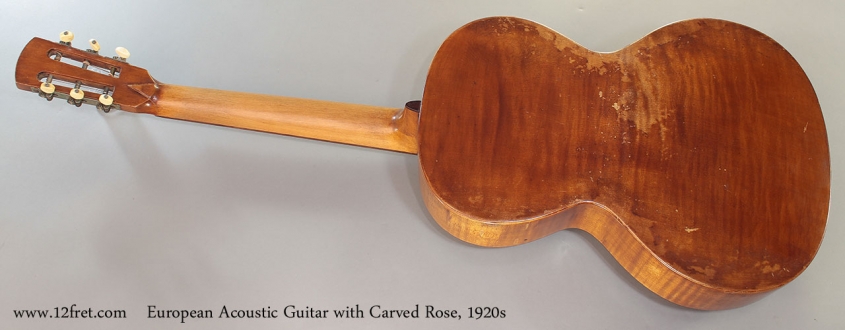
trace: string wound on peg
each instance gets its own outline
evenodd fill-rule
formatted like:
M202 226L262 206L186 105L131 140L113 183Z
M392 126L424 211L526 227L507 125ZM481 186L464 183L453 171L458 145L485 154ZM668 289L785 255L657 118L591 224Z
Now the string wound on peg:
M156 83L144 70L124 62L129 56L129 51L122 47L116 49L116 60L100 52L102 44L95 39L87 39L90 49L83 47L77 48L69 46L74 36L69 30L60 34L62 44L39 38L35 38L27 45L20 58L32 59L33 63L19 61L16 73L16 82L19 88L28 90L49 101L57 98L77 107L87 104L106 113L116 110L124 110L127 105L139 104L143 101L149 101L150 97L143 94L156 92L147 90L147 85L157 88ZM140 83L143 87L140 93L122 93L114 94L116 89L120 90ZM128 74L125 80L121 74Z

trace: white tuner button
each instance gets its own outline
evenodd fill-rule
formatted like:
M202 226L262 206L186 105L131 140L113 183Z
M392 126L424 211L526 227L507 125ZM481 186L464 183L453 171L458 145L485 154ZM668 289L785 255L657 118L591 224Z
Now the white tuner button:
M105 106L109 106L113 104L113 98L106 94L102 94L98 99L101 104Z
M60 35L60 41L64 43L70 43L74 38L74 34L70 31L63 31Z
M41 84L40 89L43 92L47 94L51 94L55 92L55 85L50 83L45 82Z
M94 39L90 39L89 41L90 49L95 52L99 52L100 48L100 44Z
M130 57L130 53L126 48L122 47L117 47L115 50L117 56L124 60L126 60Z
M74 88L69 92L69 96L75 100L79 100L83 99L84 95L84 92L78 88Z

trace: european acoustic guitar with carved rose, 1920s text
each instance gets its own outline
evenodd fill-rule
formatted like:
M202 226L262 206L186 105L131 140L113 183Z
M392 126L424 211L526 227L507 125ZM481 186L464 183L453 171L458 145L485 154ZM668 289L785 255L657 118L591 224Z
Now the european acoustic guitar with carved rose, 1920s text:
M774 40L749 27L721 20L696 19L670 24L613 53L595 53L537 23L517 18L495 17L473 21L449 35L436 54L430 68L421 102L408 102L404 110L168 85L153 79L146 70L126 63L129 52L119 47L115 58L99 56L96 40L88 51L71 48L72 33L62 33L60 44L34 37L23 50L16 67L17 87L50 99L61 98L74 105L91 104L106 112L114 109L198 122L419 154L421 196L435 221L453 236L476 245L502 247L526 243L563 229L576 228L594 235L632 276L653 292L676 304L698 309L723 309L745 305L793 280L809 265L820 245L827 220L830 186L829 149L821 109L810 81L794 58Z

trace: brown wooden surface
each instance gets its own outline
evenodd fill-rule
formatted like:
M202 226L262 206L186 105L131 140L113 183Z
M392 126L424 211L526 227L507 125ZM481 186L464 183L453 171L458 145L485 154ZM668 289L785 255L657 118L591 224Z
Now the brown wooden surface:
M56 82L61 81L72 83L79 81L83 86L101 89L107 86L115 97L115 108L134 112L136 108L149 101L151 95L155 93L155 81L146 70L108 57L90 53L84 50L38 38L33 38L23 49L17 63L15 72L16 86L20 89L37 93L43 79L52 74ZM69 63L55 60L49 55L61 52L63 58L69 58L79 62L86 60L90 61L92 67L98 67L106 70L116 67L119 73L117 77L74 66ZM86 90L85 99L90 103L94 103L101 94ZM56 93L65 97L70 90L69 87L56 84Z
M46 75L96 88L110 87L118 109L164 117L420 154L422 196L434 219L448 232L465 241L484 246L507 246L525 243L566 228L579 228L595 236L631 275L656 294L681 305L703 309L729 308L744 305L791 281L807 267L819 247L826 221L829 199L829 155L824 122L812 86L798 64L783 48L763 34L743 26L718 20L692 20L670 25L615 53L595 53L538 24L514 18L488 18L468 24L449 37L438 52L430 69L420 116L414 111L168 85L156 81L142 68L37 38L28 43L17 63L16 76L17 88L35 92ZM120 68L119 78L84 70L48 58L53 51L78 61L89 59L94 66ZM97 93L86 92L86 103L96 103ZM69 88L57 86L57 94L67 94Z
M16 82L19 89L37 92L43 78L53 74L55 81L78 82L85 86L100 89L108 87L112 94L116 108L126 111L153 114L157 116L328 141L416 154L418 144L416 138L418 118L417 112L399 109L227 91L164 84L154 80L146 70L130 64L35 37L27 44L18 60L16 71ZM86 60L101 68L118 68L120 74L116 77L80 68L55 60L47 54L57 53L80 62ZM87 103L96 104L99 93L87 91L84 97ZM71 88L57 85L56 94L64 99Z
M508 246L528 242L565 228L580 228L594 235L639 282L670 301L693 308L718 309L743 305L792 280L808 266L820 244L826 223L829 199L829 156L825 127L813 88L801 68L783 48L762 33L740 25L718 20L691 20L666 26L615 53L595 53L538 24L514 18L489 18L468 24L451 35L436 54L426 84L420 121L420 157L424 200L435 219L450 233L470 243L488 246Z
M160 84L160 90L149 108L142 107L141 111L164 117L274 133L410 153L416 153L417 149L416 137L418 116L416 112L399 109L263 95Z

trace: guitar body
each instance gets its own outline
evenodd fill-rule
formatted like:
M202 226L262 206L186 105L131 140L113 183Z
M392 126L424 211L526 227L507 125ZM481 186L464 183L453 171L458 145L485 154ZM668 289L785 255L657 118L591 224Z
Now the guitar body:
M724 21L707 19L683 21L662 28L614 53L595 53L536 23L514 18L489 18L470 23L450 35L434 58L426 83L419 123L419 150L423 198L434 219L449 233L472 244L499 247L525 243L567 228L579 228L595 236L631 275L655 293L677 304L700 309L722 309L744 305L791 281L807 267L820 246L827 218L830 184L829 154L824 120L812 85L796 61L774 40L748 27Z
M631 275L655 293L675 303L697 309L722 309L744 305L793 280L810 264L822 241L829 206L830 164L826 130L819 104L810 82L796 61L777 43L761 33L739 24L709 19L690 20L667 26L614 53L594 53L541 25L517 18L495 17L475 21L457 30L443 43L430 68L421 110L412 103L405 110L171 85L153 79L145 69L129 64L123 55L113 58L71 46L72 33L63 32L61 44L34 37L23 49L15 73L17 87L48 100L63 99L74 106L93 105L103 111L120 110L169 118L419 154L422 196L434 219L449 233L471 244L499 247L521 244L570 228L585 230L599 240Z

